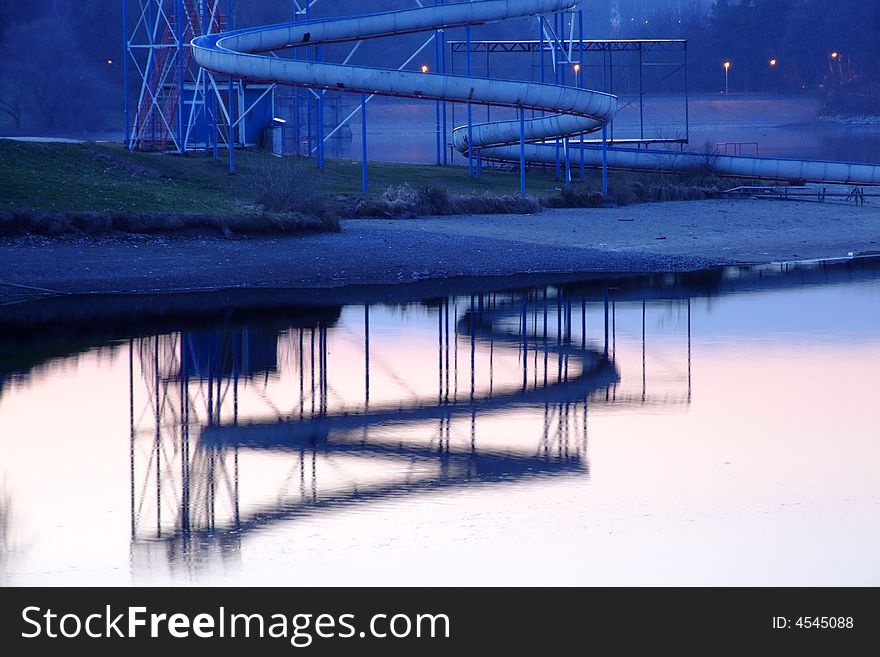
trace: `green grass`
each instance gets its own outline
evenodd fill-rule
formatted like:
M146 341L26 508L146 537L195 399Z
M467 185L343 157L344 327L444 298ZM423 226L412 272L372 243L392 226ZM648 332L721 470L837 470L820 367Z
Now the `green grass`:
M149 218L150 225L159 226L165 216L170 226L193 225L217 220L288 215L314 215L331 226L330 217L369 214L369 208L387 207L388 197L399 197L403 184L430 198L439 189L454 202L441 204L452 210L472 207L481 212L504 212L519 190L519 170L506 172L485 168L481 177L468 177L466 167L381 163L369 163L369 198L361 194L361 163L328 159L325 172L317 172L314 160L279 159L258 151L237 151L237 175L230 176L225 152L218 161L206 154L189 154L185 157L169 154L132 153L120 145L15 142L0 139L0 215L24 211L18 222L27 225L31 214L55 231L57 214L101 213L114 231L127 224L125 218ZM561 193L553 166L528 171L527 188L534 207L595 207L609 202L624 205L635 202L705 198L734 183L709 174L692 173L673 176L654 173L609 172L609 199L600 196L600 172L589 169L586 183L578 183L571 192ZM61 231L67 230L89 219L64 216ZM505 197L506 203L487 203Z
M230 177L225 153L219 161L204 155L179 156L164 154L132 153L118 145L35 143L0 140L0 210L28 209L61 212L103 211L141 213L216 214L223 215L238 214L253 204L260 178L278 159L254 151L238 151L237 156L237 174ZM371 163L368 167L371 195L379 196L390 186L406 183L414 187L441 186L456 194L510 194L518 191L518 175L489 171L480 178L468 178L466 167L441 167L426 165ZM343 195L361 196L361 170L359 162L328 160L325 172L317 172L311 160L298 165L297 171L311 190L328 197ZM535 194L552 193L558 184L548 174L534 173L529 179L529 192Z

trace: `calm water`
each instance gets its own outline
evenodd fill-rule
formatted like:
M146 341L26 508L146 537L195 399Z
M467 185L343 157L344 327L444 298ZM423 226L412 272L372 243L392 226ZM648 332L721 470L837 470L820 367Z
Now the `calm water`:
M877 403L880 360L880 267L858 262L846 265L722 270L695 275L647 277L443 297L416 303L283 308L256 317L192 322L156 332L120 321L41 338L37 333L6 341L0 389L0 479L2 483L0 579L13 584L185 583L322 585L341 584L780 584L880 585L880 434Z
M745 95L741 96L695 96L690 99L690 149L705 152L707 145L736 155L735 146L716 146L723 143L744 142L738 151L744 155L834 160L880 163L880 125L851 126L819 121L820 100L809 96L796 97ZM436 162L436 116L434 103L375 97L368 105L367 143L369 160L431 163ZM645 138L683 138L686 133L684 98L672 96L646 96L644 103ZM340 138L328 140L327 155L361 160L361 120L358 113L347 128L337 133ZM623 94L621 98L621 108L614 122L615 138L631 138L640 137L638 98ZM327 106L328 131L352 111L359 100L346 94L331 94ZM503 109L474 108L474 121L513 119L515 115ZM449 128L466 124L466 109L449 104L447 117ZM465 158L450 151L451 163L466 164Z

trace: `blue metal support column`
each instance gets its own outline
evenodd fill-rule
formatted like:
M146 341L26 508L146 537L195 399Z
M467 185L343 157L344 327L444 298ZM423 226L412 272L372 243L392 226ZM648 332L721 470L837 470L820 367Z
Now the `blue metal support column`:
M124 131L126 148L129 148L130 140L130 112L129 89L129 47L128 24L128 0L123 0L123 5L122 9L123 13L122 20L123 42L123 84L124 106L124 116L125 124Z
M294 141L294 155L298 158L301 153L301 89L298 87L293 87L293 105ZM295 23L299 20L299 15L296 4L294 4L293 11L293 19ZM293 59L299 60L299 49L294 49L293 54Z
M583 10L578 10L578 26L580 47L579 56L578 87L582 89L585 87L584 79L585 73L584 35ZM585 162L584 139L583 132L580 136L580 180L585 182Z
M685 119L686 133L685 137L686 143L689 143L689 92L688 69L687 41L685 41L684 46L684 84L685 90Z
M638 64L639 70L638 75L639 101L640 131L640 138L644 140L644 98L643 75L644 62L643 49L643 43L638 43L638 55L639 53Z
M545 83L546 72L545 71L545 43L544 36L543 15L539 15L537 18L538 22L539 40L539 74L541 84ZM541 165L542 173L545 169L545 166L543 162ZM541 115L542 117L546 114L542 109ZM542 144L545 142L542 139Z
M613 85L614 81L613 68L613 51L609 49L608 53L609 71L609 93L614 94ZM612 143L614 140L614 130L613 123L610 132L610 136Z
M202 93L204 122L205 154L211 152L211 118L209 114L208 97L208 72L203 69L202 74ZM210 30L211 26L209 7L208 0L202 0L202 30L203 34L208 34Z
M362 191L365 195L368 191L367 149L367 130L366 107L366 94L362 94L361 99L361 113L362 158Z
M606 285L604 292L604 355L605 359L608 359L609 355L609 289Z
M569 137L565 137L563 140L563 145L565 168L564 172L565 180L565 187L569 188L571 184L571 172L570 149Z
M185 134L184 117L185 95L185 69L184 65L185 59L184 55L185 41L183 15L183 0L175 0L175 36L177 43L178 71L179 79L177 117L177 139L178 153L183 155L185 151Z
M235 144L234 127L236 119L236 104L234 101L234 80L230 78L228 84L228 105L229 125L228 138L229 160L229 175L235 175ZM227 0L227 14L228 28L230 31L234 29L233 8L233 0Z
M435 103L436 142L436 164L439 166L442 162L443 150L441 127L441 101L438 99ZM441 59L443 46L441 40L441 30L436 30L434 34L434 40L435 60L434 65L436 73L442 73ZM438 0L434 0L434 5L438 5Z
M565 84L561 78L560 74L563 70L561 58L564 53L555 51L553 60L554 64L554 83L558 85ZM551 42L551 46L556 51L559 44L559 35L563 33L560 27L563 23L564 16L558 13L553 15L553 26L557 40L555 44ZM561 155L560 151L561 141L558 136L555 140L555 180L560 181L561 165Z
M608 193L608 180L607 157L607 124L603 124L602 131L602 193L607 199Z
M316 142L317 155L318 163L318 169L324 172L324 92L320 91L317 96ZM323 59L323 46L316 46L316 61L320 63Z
M212 116L213 126L213 159L219 160L219 134L218 111L219 108L218 103L217 95L215 92L212 96L212 108L213 112Z
M232 79L229 80L229 141L228 145L229 149L229 174L234 175L236 171L235 168L235 128L233 127L236 121L237 112L236 111L235 85Z
M474 159L473 136L473 122L472 105L470 100L467 105L468 137L468 176L474 176ZM472 46L471 39L471 26L466 26L466 74L469 78L472 73L472 55L471 50Z
M539 40L539 58L540 80L541 84L545 82L545 57L543 16L538 16Z
M304 93L306 104L307 143L305 152L307 157L311 157L312 149L312 92L310 88L305 88ZM305 1L305 20L310 21L310 1ZM306 62L311 61L311 48L307 47L305 51Z
M526 169L525 146L525 108L519 109L520 127L520 195L524 197L526 194Z
M440 44L441 62L440 71L444 76L447 72L446 61L446 46L447 44L445 30L440 30ZM445 142L448 131L447 113L448 109L446 100L442 102L442 135L441 139ZM448 166L448 154L444 143L443 152L443 164ZM440 0L441 5L445 4L445 0Z
M301 136L300 115L301 111L300 102L300 88L294 88L294 108L293 112L294 126L294 153L296 157L300 157Z

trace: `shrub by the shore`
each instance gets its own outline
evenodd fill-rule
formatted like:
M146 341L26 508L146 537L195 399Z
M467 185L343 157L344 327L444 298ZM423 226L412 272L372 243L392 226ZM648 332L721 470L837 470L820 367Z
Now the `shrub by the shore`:
M593 208L607 206L627 206L639 203L666 201L678 201L701 200L717 197L724 186L719 182L695 178L688 180L662 180L651 184L640 181L614 181L609 183L607 198L600 192L585 185L576 184L555 194L542 199L545 207L552 208Z
M188 214L132 214L101 212L68 212L54 213L30 210L18 210L0 213L0 237L11 237L29 234L48 236L83 234L89 235L115 233L146 234L171 234L202 231L226 236L331 232L341 232L338 218L331 216L314 216L295 213L273 214L245 214L234 216L223 216Z
M360 200L352 211L346 214L356 217L371 217L404 218L410 217L467 214L528 214L541 211L541 205L535 198L516 195L497 195L488 193L477 195L451 194L441 187L432 186L416 189L407 184L389 187L379 198L365 198Z

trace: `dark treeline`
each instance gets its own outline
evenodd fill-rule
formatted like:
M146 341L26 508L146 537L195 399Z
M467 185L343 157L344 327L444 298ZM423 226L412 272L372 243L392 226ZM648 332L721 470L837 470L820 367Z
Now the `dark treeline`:
M880 61L880 0L716 0L589 0L583 4L587 38L688 38L689 44L690 83L693 91L716 92L724 88L723 61L731 61L730 92L820 92L826 94L830 111L879 113ZM91 130L122 130L122 0L0 0L0 129L7 131L73 132ZM292 0L235 0L235 21L238 27L291 20ZM399 64L425 40L423 34L365 43L357 60L372 65ZM314 16L339 15L413 6L411 0L320 0L314 7ZM514 21L476 29L475 38L537 38L537 25L532 21ZM513 71L499 60L499 74L527 77L531 71ZM348 47L327 50L330 58L346 51ZM133 21L139 2L128 1ZM422 58L430 61L434 49L428 48ZM448 38L462 38L454 30ZM133 72L132 88L138 86Z
M692 88L704 91L718 91L724 88L724 61L731 62L729 85L731 93L749 91L820 91L827 95L830 110L880 113L878 86L880 82L880 2L861 0L837 0L832 3L825 0L716 0L707 11L693 5L681 12L665 9L654 10L643 20L621 20L621 38L644 38L662 36L687 38L689 42L689 60Z

